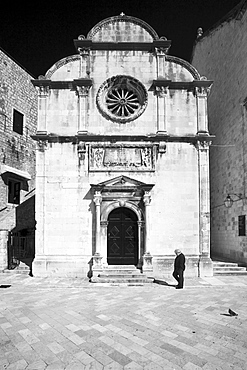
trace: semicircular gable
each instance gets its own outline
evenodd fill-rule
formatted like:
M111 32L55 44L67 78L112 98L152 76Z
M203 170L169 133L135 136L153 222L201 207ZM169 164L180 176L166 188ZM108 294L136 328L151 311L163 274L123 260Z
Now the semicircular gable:
M80 55L76 54L77 55L66 56L68 57L63 58L55 63L51 68L49 68L45 75L46 80L47 79L51 79L51 76L53 76L55 72L59 70L62 67L72 62L78 61L79 63L80 61Z
M194 67L188 62L184 60L174 56L167 55L166 58L166 63L170 64L170 67L168 64L168 79L170 79L173 81L183 81L200 80L200 75L196 69L195 67ZM174 68L174 64L176 65Z
M137 18L131 16L127 16L123 14L123 15L111 17L105 19L96 24L87 35L87 39L90 39L94 41L105 42L151 42L159 39L159 37L155 30L149 25L145 22Z

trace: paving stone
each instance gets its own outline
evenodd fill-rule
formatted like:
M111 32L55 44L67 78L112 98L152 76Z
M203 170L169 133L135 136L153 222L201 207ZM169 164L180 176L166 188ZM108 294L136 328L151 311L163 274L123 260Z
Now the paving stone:
M145 287L103 287L79 285L77 280L69 279L69 287L67 280L62 278L56 279L56 284L52 284L52 279L26 279L11 277L11 290L1 292L0 313L0 366L24 366L30 370L60 367L65 370L104 369L159 369L192 370L200 368L206 370L234 370L245 369L247 358L247 340L246 336L247 322L247 277L241 277L241 290L236 278L233 285L230 278L224 280L224 285L217 284L218 279L211 284L205 280L203 285L199 279L179 293L172 288L156 284ZM230 307L240 314L236 319L225 315Z
M109 353L109 357L116 362L123 366L124 366L130 363L131 361L132 360L128 357L122 354L118 351L114 350L110 355Z

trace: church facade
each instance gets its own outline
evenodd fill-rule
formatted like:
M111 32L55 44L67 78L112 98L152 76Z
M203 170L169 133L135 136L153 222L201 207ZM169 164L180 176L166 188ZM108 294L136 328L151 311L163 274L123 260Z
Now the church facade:
M212 81L200 76L196 69L184 60L168 55L171 42L164 37L159 37L151 26L139 19L122 14L103 20L90 30L87 36L79 36L74 42L77 53L59 61L33 83L38 91L39 99L37 132L33 137L37 142L36 177L36 249L32 272L36 276L56 274L60 276L89 276L90 272L94 277L109 266L134 266L150 276L167 276L171 274L174 258L174 248L180 248L186 256L186 276L203 276L212 275L212 265L209 247L210 232L209 211L209 171L208 152L212 138L208 132L207 111L207 98Z

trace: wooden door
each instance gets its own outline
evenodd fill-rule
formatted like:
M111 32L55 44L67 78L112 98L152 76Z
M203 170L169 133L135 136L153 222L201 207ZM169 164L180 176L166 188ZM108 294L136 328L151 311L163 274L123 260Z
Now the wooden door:
M138 238L137 217L135 213L129 209L124 207L119 207L111 212L108 219L108 226L107 253L107 260L109 265L136 265L138 261Z

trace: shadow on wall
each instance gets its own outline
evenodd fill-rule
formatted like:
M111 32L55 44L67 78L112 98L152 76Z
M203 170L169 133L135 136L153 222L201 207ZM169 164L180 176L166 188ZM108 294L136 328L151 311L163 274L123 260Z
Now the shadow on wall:
M16 226L9 232L8 247L8 269L12 270L15 269L21 272L28 272L31 277L32 275L32 264L35 257L35 196L34 194L25 201L16 207L15 220L16 218Z

